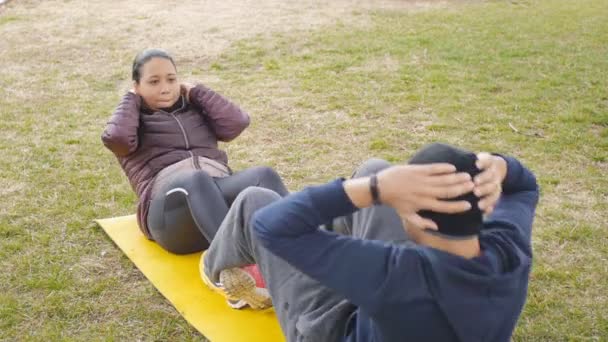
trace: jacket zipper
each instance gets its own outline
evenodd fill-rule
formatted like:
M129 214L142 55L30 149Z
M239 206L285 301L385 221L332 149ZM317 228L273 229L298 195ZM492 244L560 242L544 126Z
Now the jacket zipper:
M170 115L175 119L178 124L183 135L186 146L186 149L190 155L192 159L194 168L197 169L201 169L198 158L196 158L190 149L190 147L187 135L185 130L181 122L177 117L175 113L180 110L183 109L184 105L182 105L182 108L176 110L170 113L167 113Z

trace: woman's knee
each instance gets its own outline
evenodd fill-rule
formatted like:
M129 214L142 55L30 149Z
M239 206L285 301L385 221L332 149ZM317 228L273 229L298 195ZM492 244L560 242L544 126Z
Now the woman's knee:
M352 176L352 178L362 177L369 176L391 166L391 164L385 160L377 158L370 158L361 164L355 171Z
M257 175L260 182L267 181L280 180L280 176L278 174L273 168L266 166L256 166L251 168L252 172L253 172Z
M256 174L258 179L257 186L272 190L282 196L287 192L282 180L280 176L273 168L265 166L258 166L253 168L253 172Z

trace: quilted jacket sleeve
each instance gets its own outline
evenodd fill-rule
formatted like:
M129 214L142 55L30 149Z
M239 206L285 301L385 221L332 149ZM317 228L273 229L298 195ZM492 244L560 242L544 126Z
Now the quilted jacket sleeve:
M249 126L250 120L249 115L238 106L226 98L201 84L199 84L190 90L189 99L192 104L202 110L209 120L211 126L219 140L224 141L230 141L237 137L243 130Z
M123 157L129 155L137 149L138 145L138 139L139 117L141 101L140 97L130 92L124 96L108 122L101 138L105 146L113 152L116 156Z

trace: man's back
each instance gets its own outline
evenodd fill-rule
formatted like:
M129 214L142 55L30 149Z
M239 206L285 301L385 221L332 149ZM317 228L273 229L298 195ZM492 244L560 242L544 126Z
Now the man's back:
M509 338L525 301L530 267L530 258L512 246L507 246L498 233L489 233L479 237L484 253L479 257L469 260L433 249L419 246L411 248L419 255L404 253L403 258L407 258L408 267L399 268L400 262L395 260L395 271L386 280L386 287L374 293L377 304L376 312L369 314L370 321L377 326L378 340L385 341L410 340L463 341L503 341ZM417 259L419 264L417 268L412 268L412 259ZM363 309L358 315L369 315ZM353 341L366 339L352 338Z
M503 184L504 192L491 217L485 222L479 237L482 252L479 257L467 259L429 247L400 245L336 235L315 229L319 225L334 217L348 214L356 210L345 193L340 182L310 188L287 199L260 210L256 216L254 227L259 239L268 249L323 285L332 289L357 306L346 328L346 338L350 341L382 340L387 341L421 340L462 341L508 341L525 302L531 259L530 236L535 207L538 200L538 190L534 175L513 158L507 158L508 174Z

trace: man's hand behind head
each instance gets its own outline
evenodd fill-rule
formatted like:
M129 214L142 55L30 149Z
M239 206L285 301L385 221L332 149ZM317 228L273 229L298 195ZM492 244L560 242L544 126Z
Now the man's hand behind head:
M507 165L505 160L501 157L485 153L479 153L477 156L478 159L476 165L482 172L475 177L474 181L475 185L474 192L476 196L480 198L479 204L479 208L487 215L491 213L499 199L502 192L502 185L507 173Z
M404 218L422 228L438 229L433 221L423 218L416 213L421 210L430 210L436 212L450 214L464 212L472 208L468 201L447 201L446 199L457 197L473 191L474 185L470 175L466 172L456 173L456 169L453 165L445 163L434 163L436 164L413 165L401 165L390 167L377 174L380 199L383 203L392 207Z

